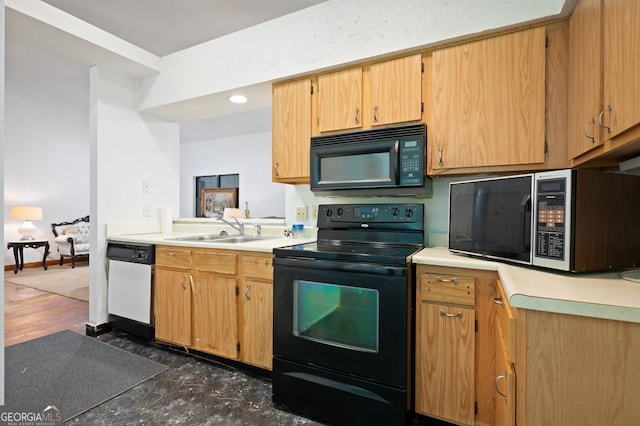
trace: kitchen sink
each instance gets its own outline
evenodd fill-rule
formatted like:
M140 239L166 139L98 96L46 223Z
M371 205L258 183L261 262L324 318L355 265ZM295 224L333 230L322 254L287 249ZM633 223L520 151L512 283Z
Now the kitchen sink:
M239 243L256 241L267 240L273 239L273 237L261 237L245 235L238 235L234 236L228 237L215 241L217 242L224 243Z
M182 237L172 238L170 240L180 241L203 242L228 243L232 244L234 243L238 243L267 240L274 239L274 237L263 237L247 235L233 235L231 236L227 235L211 234L209 235L203 235Z
M227 235L211 234L209 235L205 235L191 236L183 237L171 238L168 240L183 241L193 241L197 242L206 241L215 241L221 239L228 238L229 236Z

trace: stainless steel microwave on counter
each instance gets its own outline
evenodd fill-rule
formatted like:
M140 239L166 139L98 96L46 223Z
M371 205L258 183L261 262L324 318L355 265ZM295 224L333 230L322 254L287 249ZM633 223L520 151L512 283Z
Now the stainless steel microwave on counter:
M565 271L580 272L613 270L640 267L640 177L592 170L562 170L450 183L449 196L449 251Z
M310 155L310 188L316 195L335 196L383 196L410 196L415 195L428 196L432 195L432 181L426 174L426 124L414 124L361 131L317 136L311 138Z

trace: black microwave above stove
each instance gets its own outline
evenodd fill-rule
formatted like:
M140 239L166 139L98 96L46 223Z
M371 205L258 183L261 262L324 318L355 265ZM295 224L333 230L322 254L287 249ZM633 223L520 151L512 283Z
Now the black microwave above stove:
M310 186L314 194L325 196L347 196L351 195L364 196L370 195L379 196L411 196L415 195L432 196L432 181L426 174L426 124L415 124L360 131L311 137L310 158Z

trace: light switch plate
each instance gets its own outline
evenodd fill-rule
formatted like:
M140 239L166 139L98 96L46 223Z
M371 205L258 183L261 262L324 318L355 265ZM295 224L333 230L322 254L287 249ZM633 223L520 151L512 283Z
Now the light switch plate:
M296 208L296 221L306 221L308 216L307 210L307 206L299 206L297 207Z

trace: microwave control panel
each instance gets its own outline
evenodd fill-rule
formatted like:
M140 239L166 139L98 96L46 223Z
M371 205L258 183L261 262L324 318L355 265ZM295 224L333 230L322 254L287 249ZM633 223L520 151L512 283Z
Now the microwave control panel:
M566 204L567 200L566 193L566 187L567 183L565 178L540 180L537 183L536 206L537 213L536 217L535 254L538 257L561 260L564 259L566 247Z
M414 139L412 140L399 140L399 160L400 184L404 186L422 185L424 177L424 158L425 156L422 141Z

